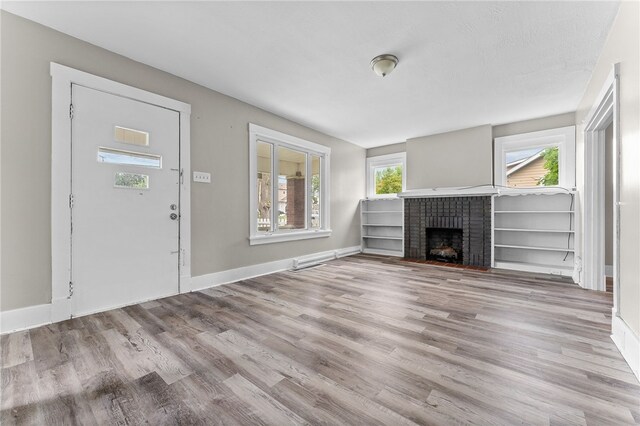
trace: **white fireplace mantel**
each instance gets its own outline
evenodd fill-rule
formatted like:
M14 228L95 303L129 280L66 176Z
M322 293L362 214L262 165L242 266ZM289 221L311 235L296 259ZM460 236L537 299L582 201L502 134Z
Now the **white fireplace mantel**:
M530 195L576 194L575 188L551 187L511 188L501 187L496 187L489 185L482 185L484 186L431 188L410 190L404 192L398 193L398 197L403 198L426 198L449 197L478 196L509 195L507 196Z
M398 193L398 197L403 198L426 198L449 197L474 196L490 196L499 193L498 189L490 185L485 186L463 187L431 188L410 190Z

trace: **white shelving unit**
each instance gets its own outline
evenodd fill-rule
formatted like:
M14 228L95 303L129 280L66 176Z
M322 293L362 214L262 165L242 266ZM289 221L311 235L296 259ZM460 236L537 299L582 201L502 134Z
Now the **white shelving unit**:
M363 199L360 203L362 248L363 253L397 256L402 257L404 252L404 211L403 213L404 200L399 198L385 198L381 199Z
M575 192L546 189L538 192L530 191L525 192L511 191L502 193L494 197L493 226L494 267L515 270L547 273L573 277L575 268Z

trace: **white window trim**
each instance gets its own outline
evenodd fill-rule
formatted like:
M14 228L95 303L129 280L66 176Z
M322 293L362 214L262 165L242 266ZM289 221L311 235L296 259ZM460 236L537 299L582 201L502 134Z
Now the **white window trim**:
M575 187L575 126L565 127L495 138L494 153L494 180L496 186L507 186L506 156L507 152L539 147L544 148L549 147L558 146L559 150L558 156L559 172L559 178L557 187L561 187L570 189Z
M250 144L249 155L249 194L250 220L249 239L250 245L256 245L315 238L331 236L330 219L330 158L331 148L260 126L249 122L249 140ZM267 142L274 145L272 157L272 171L275 177L276 169L275 153L277 146L281 146L304 151L308 154L313 154L321 156L321 214L321 229L309 229L308 218L311 212L310 205L311 201L309 195L311 180L307 179L306 203L307 207L307 213L305 229L295 230L280 230L268 233L261 233L257 231L257 189L256 185L257 179L257 141ZM311 169L311 158L307 154L307 174ZM276 191L272 190L272 196L276 199L278 191L276 186ZM272 203L272 206L277 206L277 203Z
M375 175L373 171L375 168L395 165L401 162L402 166L402 192L406 192L406 152L389 154L366 158L367 188L367 198L395 198L398 194L375 194Z

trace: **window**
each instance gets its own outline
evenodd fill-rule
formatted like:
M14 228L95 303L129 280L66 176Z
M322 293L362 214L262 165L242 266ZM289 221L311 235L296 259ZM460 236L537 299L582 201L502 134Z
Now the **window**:
M149 175L120 172L115 172L115 178L114 187L119 188L144 189L149 189Z
M572 189L575 185L575 126L496 138L494 151L495 173L495 184L512 188L527 188L551 186L558 186Z
M115 126L114 131L114 140L118 142L142 146L149 146L149 133L147 132Z
M397 193L405 191L406 187L406 153L398 153L367 158L367 197L373 198L395 197Z
M329 192L328 194L330 148L256 125L250 123L250 241L251 245L319 237L325 237L331 234L329 223Z
M153 168L161 168L162 162L162 157L158 155L149 154L137 152L126 151L115 149L100 147L99 146L97 156L97 161L103 163L138 166Z

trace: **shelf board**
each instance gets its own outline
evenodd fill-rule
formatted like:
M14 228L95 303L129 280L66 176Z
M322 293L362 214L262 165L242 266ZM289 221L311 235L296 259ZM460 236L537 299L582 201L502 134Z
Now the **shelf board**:
M362 213L369 214L374 213L372 214L377 214L394 213L399 213L399 214L403 213L403 212L399 210L392 211L386 210L388 211L362 211Z
M509 211L494 211L495 214L572 214L575 212L573 211L557 211L553 210L549 211L535 210L513 210Z
M533 229L511 228L495 228L495 231L500 231L519 232L523 232L546 233L568 233L572 234L576 232L573 230L559 230L537 229Z
M544 247L530 246L517 245L495 244L494 247L499 248L511 248L515 249L536 250L543 251L564 252L568 252L573 253L575 249L571 248Z
M401 227L404 225L388 224L362 224L362 226L375 227Z
M390 256L403 257L403 251L401 250L388 250L384 249L368 248L364 248L362 253L368 254L385 255Z
M403 240L403 237L384 236L375 236L363 235L362 238L373 239L377 239L396 240Z
M555 274L569 277L573 274L574 266L558 265L542 264L529 262L500 260L496 259L494 263L494 268L513 270Z

